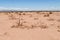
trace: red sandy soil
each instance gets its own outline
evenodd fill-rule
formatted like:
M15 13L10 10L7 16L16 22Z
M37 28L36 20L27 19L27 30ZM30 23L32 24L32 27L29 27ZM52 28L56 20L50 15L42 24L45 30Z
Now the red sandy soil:
M52 12L50 15L50 12L21 12L23 13L19 12L12 12L14 13L10 12L11 13L8 12L4 13L6 12L1 12L0 15L0 40L60 40L60 12Z

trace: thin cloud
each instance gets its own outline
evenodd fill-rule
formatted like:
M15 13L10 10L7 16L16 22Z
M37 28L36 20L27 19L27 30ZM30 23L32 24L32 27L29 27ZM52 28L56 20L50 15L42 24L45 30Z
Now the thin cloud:
M28 8L10 8L4 7L0 7L0 10L32 10Z

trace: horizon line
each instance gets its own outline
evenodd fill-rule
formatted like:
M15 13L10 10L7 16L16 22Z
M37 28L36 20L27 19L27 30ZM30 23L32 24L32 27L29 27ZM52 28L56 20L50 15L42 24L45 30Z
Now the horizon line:
M0 12L60 12L60 10L0 10Z

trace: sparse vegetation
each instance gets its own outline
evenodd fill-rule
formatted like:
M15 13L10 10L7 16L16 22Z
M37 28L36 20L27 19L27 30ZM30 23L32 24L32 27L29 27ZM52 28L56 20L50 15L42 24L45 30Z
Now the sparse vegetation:
M39 22L39 21L41 21L40 19L41 19L41 15L43 15L42 17L46 18L45 17L48 17L48 19L44 19L48 21L55 21L55 19L54 18L49 18L50 14L52 14L52 12L43 12L43 11L41 11L40 12L38 11L36 12L36 11L33 12L33 11L29 13L29 12L21 11L21 12L13 12L12 10L11 12L6 12L7 15L8 15L9 20L11 20L14 21L14 20L19 21L15 25L14 24L11 26L11 28L23 28L24 29L25 28L29 29L30 28L30 29L33 29L33 28L40 27L41 29L47 29L48 28L48 26L44 24L42 24L40 23L40 25L37 24L35 25L35 23L37 23L37 21ZM17 16L14 15L18 15L19 17L17 18ZM32 23L29 23L29 21L31 21ZM35 14L32 14L32 13L35 13ZM60 20L57 20L57 21L60 21ZM30 15L32 16L30 17ZM22 23L21 21L23 21ZM25 25L27 23L27 25ZM38 26L36 26L36 25L38 25ZM31 17L31 20L30 20ZM35 22L32 22L35 21ZM40 15L40 14L42 14ZM37 15L35 16L35 15ZM23 16L25 16L23 17ZM26 20L28 20L26 21ZM36 20L38 20L36 21ZM32 24L32 23L34 23ZM31 25L29 26L29 25ZM30 13L31 13L31 14ZM38 15L37 14L38 14ZM25 18L24 18L25 17ZM40 18L40 19L39 19ZM42 20L43 21L43 20ZM34 24L34 25L33 24Z

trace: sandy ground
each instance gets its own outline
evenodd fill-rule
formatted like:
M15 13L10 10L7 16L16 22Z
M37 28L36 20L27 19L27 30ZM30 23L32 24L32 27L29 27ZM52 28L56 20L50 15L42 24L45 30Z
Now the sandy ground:
M11 13L7 12L8 13L3 12L1 13L0 14L0 40L60 40L60 12L51 12L53 13L47 12L21 12L23 13L19 12L18 13L16 12L12 12L14 13L10 12Z

